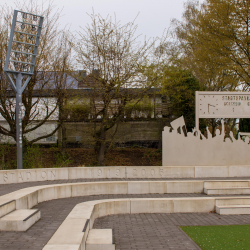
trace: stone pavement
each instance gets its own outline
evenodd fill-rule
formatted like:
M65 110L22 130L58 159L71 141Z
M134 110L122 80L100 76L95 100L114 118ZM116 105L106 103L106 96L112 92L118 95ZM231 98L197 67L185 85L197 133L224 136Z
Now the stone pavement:
M169 181L174 181L181 180L179 181L198 180L250 180L250 177L233 177L231 178L180 178L143 178L145 179L139 178L120 178L114 179L116 178L108 179L107 178L101 179L102 178L94 179L85 179L65 180L46 181L34 182L17 183L7 184L0 184L0 196L4 195L8 193L13 192L20 189L34 186L49 185L54 184L69 183L86 182L90 182L117 181Z
M176 249L180 250L189 249L201 249L177 226L184 225L219 225L242 224L250 224L250 215L219 215L214 213L190 214L189 213L183 214L179 213L177 214L133 214L113 215L99 218L95 221L94 228L113 228L115 233L116 250L137 250ZM143 194L141 195L102 195L78 197L54 200L41 203L34 207L41 210L42 218L26 232L0 232L0 250L33 250L41 250L76 204L87 201L102 199L129 198L152 198L175 197L208 197L204 194ZM45 185L65 183L103 181L134 181L138 180L142 181L159 180L195 180L193 179L79 179L77 180L67 180L23 183L0 185L0 196L27 187ZM250 177L244 178L207 178L207 180L224 180L250 179ZM199 179L204 181L204 178Z
M170 250L174 249L179 250L201 249L178 227L181 226L214 225L225 225L246 224L250 223L250 215L220 215L213 213L201 213L197 214L191 213L178 213L176 214L136 214L112 215L99 218L95 220L94 228L113 228L115 236L116 250L158 250L163 249Z
M137 250L176 249L180 250L189 249L199 249L199 247L180 230L179 225L217 225L240 224L250 224L250 215L219 215L214 213L190 214L155 214L115 215L103 217L96 220L94 228L114 228L115 232L116 250ZM34 207L41 210L42 218L26 232L0 232L0 250L5 250L9 249L14 250L41 250L76 204L87 201L101 199L130 198L147 198L178 197L202 197L206 194L147 194L145 195L102 195L78 197L54 200L41 203Z

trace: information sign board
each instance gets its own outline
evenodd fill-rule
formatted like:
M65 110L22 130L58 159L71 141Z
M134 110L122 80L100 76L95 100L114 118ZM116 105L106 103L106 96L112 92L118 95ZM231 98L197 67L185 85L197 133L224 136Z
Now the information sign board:
M196 91L196 127L198 130L199 118L250 118L250 93L246 92L226 92L214 91L210 92L204 91Z

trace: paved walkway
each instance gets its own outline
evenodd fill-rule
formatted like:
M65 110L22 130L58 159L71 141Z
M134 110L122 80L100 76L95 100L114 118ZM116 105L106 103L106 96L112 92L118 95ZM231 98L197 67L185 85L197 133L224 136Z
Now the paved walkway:
M180 250L189 249L201 249L177 226L184 225L219 225L242 224L250 224L250 215L219 215L214 213L190 214L151 214L113 215L99 218L95 221L94 228L114 228L116 246L116 250L153 250L164 249L168 250L176 249ZM205 197L208 195L202 194L145 194L143 195L102 195L78 197L54 200L41 203L34 207L41 210L42 218L26 232L0 232L0 250L5 250L9 249L14 250L41 250L76 204L87 201L102 199L129 198L152 198L175 197ZM35 186L65 183L107 181L134 181L138 180L142 181L157 180L200 180L198 179L79 179L77 180L66 180L56 181L34 182L0 185L0 196L14 191L23 188ZM223 179L227 180L250 179L250 177L244 178L205 178L208 180L219 180ZM204 178L199 179L204 181Z
M112 215L95 219L94 228L113 228L115 236L116 250L162 250L160 249L169 250L183 250L200 249L178 226L216 225L225 225L246 224L250 224L250 215L220 215L213 213L202 213L198 214L190 213L179 213L177 214L150 214Z
M195 243L190 239L179 229L178 225L217 225L240 224L250 224L250 215L231 215L224 216L212 213L204 214L149 214L127 215L116 215L104 217L97 219L94 226L96 228L114 228L115 232L116 250L151 250L164 249L168 250L176 249L180 250L189 249L199 249ZM42 218L26 232L0 232L0 250L5 250L9 249L14 250L41 250L76 204L87 201L101 199L128 198L151 198L174 197L203 197L207 195L203 194L147 194L145 195L103 195L79 197L54 200L41 203L34 207L41 210Z
M233 178L234 177L230 178L181 178L147 178L143 179L139 178L138 179L134 178L128 179L129 178L106 179L108 178L102 179L86 179L66 180L47 181L35 182L16 183L8 184L1 184L0 187L0 196L4 195L8 193L13 192L20 189L34 186L49 185L53 184L70 183L85 182L89 182L116 181L174 181L178 180L182 181L195 180L250 180L250 177L237 177Z

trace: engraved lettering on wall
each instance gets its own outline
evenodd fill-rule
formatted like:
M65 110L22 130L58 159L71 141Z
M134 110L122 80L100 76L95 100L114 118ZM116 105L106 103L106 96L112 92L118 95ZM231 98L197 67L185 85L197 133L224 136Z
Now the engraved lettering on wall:
M118 169L116 169L116 176L119 177L120 175L120 170Z
M153 176L155 175L155 170L153 169L152 168L150 172L152 177Z
M21 171L19 174L18 180L19 178L19 181L23 181L23 177Z
M28 181L31 177L31 173L30 172L26 172L26 177Z
M47 173L44 171L42 171L41 176L44 180L47 176Z
M98 176L101 176L102 174L102 169L99 169L98 172Z
M56 178L56 174L55 170L53 170L55 171L51 170L51 178L54 178L52 177Z
M137 169L133 169L133 176L137 176Z
M8 175L6 174L4 174L4 181L7 182L8 182Z

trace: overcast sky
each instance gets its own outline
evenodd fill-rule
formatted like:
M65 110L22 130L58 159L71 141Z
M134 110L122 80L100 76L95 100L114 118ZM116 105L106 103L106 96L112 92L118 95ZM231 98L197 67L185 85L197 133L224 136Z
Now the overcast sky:
M143 37L161 37L164 30L169 28L171 19L175 18L180 20L184 9L184 4L185 0L53 0L54 4L60 9L63 8L62 12L62 16L60 20L61 25L65 27L66 23L71 25L71 31L79 30L79 26L83 27L88 23L90 23L90 19L86 13L92 13L92 7L97 15L98 12L105 18L108 14L112 15L116 14L117 19L121 21L122 24L133 20L137 15L139 13L136 23L138 26L138 34L142 34ZM15 9L15 0L0 0L1 5L4 4L11 6ZM42 0L37 1L42 3ZM44 1L46 7L46 1Z

